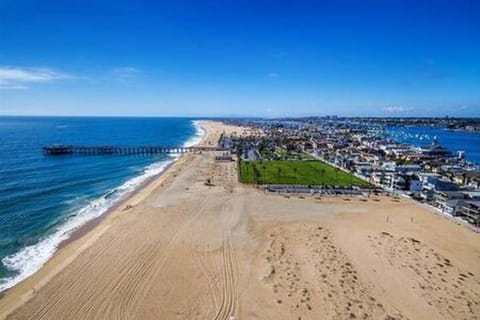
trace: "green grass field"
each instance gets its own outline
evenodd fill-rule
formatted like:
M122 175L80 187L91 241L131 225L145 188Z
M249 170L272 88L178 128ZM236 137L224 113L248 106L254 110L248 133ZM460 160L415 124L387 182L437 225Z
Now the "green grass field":
M339 170L332 166L320 161L241 161L240 181L243 183L252 184L256 183L263 184L285 184L308 185L345 186L367 186L368 183L352 175Z

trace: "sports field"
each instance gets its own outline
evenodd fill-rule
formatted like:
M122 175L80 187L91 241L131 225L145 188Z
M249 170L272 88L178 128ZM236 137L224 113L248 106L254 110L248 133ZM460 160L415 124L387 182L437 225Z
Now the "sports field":
M277 161L242 161L240 165L240 181L244 183L271 184L319 185L334 186L366 186L368 183L350 174L336 168L323 162L315 160L311 161L286 161L281 160Z

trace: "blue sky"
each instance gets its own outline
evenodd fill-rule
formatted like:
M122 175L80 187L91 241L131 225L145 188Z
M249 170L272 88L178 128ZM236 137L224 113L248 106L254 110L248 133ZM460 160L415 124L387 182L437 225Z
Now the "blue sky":
M398 0L330 1L126 1L60 1L0 0L0 114L23 115L38 115L237 116L248 115L272 117L336 114L358 116L480 116L480 4L476 1L402 1Z

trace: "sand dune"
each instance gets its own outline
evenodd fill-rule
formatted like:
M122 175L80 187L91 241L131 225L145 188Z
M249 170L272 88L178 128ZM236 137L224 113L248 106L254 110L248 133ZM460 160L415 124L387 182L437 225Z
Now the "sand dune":
M258 190L237 184L235 163L215 162L212 152L185 156L164 175L130 199L88 233L65 246L40 272L9 291L0 301L0 318L19 319L396 319L480 319L480 236L420 208L405 199L395 202L388 198L346 200L339 198L305 199L265 194ZM242 130L215 123L207 123L209 134L202 144L213 144L223 131ZM213 186L205 185L206 179L211 179Z

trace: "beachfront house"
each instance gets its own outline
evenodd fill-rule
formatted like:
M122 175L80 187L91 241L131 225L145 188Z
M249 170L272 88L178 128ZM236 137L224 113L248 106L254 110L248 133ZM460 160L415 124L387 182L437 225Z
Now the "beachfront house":
M433 204L438 208L442 209L442 212L447 213L453 216L461 216L465 210L471 214L473 209L471 208L467 210L465 208L466 205L470 207L472 206L467 203L476 202L480 202L480 192L472 191L435 191L433 197Z
M457 215L462 216L471 223L477 226L480 226L480 200L468 200L463 202L461 206Z
M438 208L439 208L444 212L454 215L458 208L461 203L458 201L462 201L468 199L468 195L461 192L453 191L444 191L434 190L432 200L432 204Z

